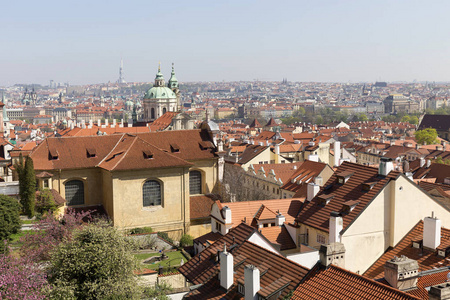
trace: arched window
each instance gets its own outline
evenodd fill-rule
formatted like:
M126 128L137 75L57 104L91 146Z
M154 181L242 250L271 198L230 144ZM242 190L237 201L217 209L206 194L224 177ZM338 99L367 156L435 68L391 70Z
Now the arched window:
M154 119L155 117L155 109L153 108L151 108L151 119Z
M190 171L189 174L189 180L190 194L192 195L197 194L201 194L202 192L202 175L200 171Z
M162 201L161 190L161 185L158 181L154 180L149 180L144 183L143 188L143 205L144 207L161 205Z
M166 112L166 108L163 108L163 114L167 113Z
M68 181L65 185L65 196L67 203L68 206L77 205L83 205L84 203L84 185L82 181L80 180L70 180L72 181Z

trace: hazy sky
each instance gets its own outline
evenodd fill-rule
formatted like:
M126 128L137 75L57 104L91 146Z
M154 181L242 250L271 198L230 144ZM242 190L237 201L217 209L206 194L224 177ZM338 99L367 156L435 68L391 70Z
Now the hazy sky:
M174 61L179 81L281 80L286 77L291 81L413 81L450 81L450 1L393 1L340 1L336 0L280 1L211 0L205 1L117 1L113 0L103 1L24 1L4 0L0 6L0 85L11 85L17 83L35 83L48 84L49 80L74 84L99 83L117 80L120 58L124 59L124 72L126 81L153 81L160 60L166 80L170 74L170 64Z

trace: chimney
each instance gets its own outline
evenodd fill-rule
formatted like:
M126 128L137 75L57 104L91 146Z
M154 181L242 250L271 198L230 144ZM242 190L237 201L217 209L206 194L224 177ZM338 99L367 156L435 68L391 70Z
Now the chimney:
M337 141L334 144L334 166L337 167L340 165L341 152L340 143L341 142Z
M308 160L316 162L320 161L319 160L319 159L318 155L312 154L308 156Z
M84 129L86 128L86 125L85 120L81 120L81 128Z
M222 210L223 211L225 226L221 227L223 228L223 232L222 233L223 235L227 233L229 231L226 229L227 225L228 225L232 223L232 218L231 220L232 215L232 211L231 210L228 206L224 206Z
M101 125L101 121L102 120L98 119L97 124L97 125L100 129Z
M394 146L395 144L395 140L391 140L390 142L390 146Z
M123 128L124 127L124 123L123 119L121 119L121 123L120 123L119 127Z
M219 275L220 281L220 285L224 288L228 290L233 284L234 279L233 278L233 269L234 267L233 256L232 254L227 252L226 249L226 244L224 244L224 248L223 252L220 253L220 271Z
M420 159L420 167L424 167L425 163L425 160L422 156Z
M266 140L266 145L269 146L270 146L270 141L268 140Z
M380 160L379 166L379 170L378 174L383 176L387 176L394 168L392 160L393 159L382 157Z
M274 146L275 154L279 155L280 153L280 148L279 144L277 144Z
M343 228L343 220L341 215L337 212L331 212L330 214L329 227L329 242L331 243L340 242L341 239L340 234Z
M323 178L321 176L317 176L316 178L315 176L315 184L319 186L319 187L323 185Z
M259 269L255 266L249 264L244 267L244 274L245 296L245 300L257 300L258 298L257 292L260 290L260 273Z
M284 216L280 213L276 216L276 220L275 225L278 226L282 226L284 223L286 221Z
M432 212L432 217L428 217L424 218L423 233L423 246L434 250L435 249L440 245L441 237L441 220L440 220L435 217L434 216L434 212Z
M113 123L112 127L114 127L115 129L116 125L116 119L113 119Z
M416 144L416 148L415 146L416 150L420 149L420 146L417 142Z
M342 268L345 268L345 248L344 244L340 243L330 243L326 245L321 245L319 250L320 260L321 264L326 267L332 264Z
M440 284L430 287L429 291L428 292L429 300L449 300L450 298L450 285L449 281L444 283Z
M297 170L297 165L294 165L293 168L295 170Z
M105 122L105 127L108 127L108 119L106 117Z
M312 182L310 183L308 183L307 190L307 195L306 200L309 201L310 201L316 196L320 189L320 186Z
M419 266L417 261L402 255L401 257L395 257L385 263L385 280L394 288L398 289L402 291L416 287L418 279Z
M93 126L93 122L91 118L89 121L89 128L91 129Z
M429 168L431 165L431 160L429 159L427 159L426 164L426 168Z

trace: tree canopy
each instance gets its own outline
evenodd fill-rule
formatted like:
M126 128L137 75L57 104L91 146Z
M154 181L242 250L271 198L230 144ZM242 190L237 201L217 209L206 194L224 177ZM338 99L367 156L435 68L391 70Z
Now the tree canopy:
M49 281L52 287L52 298L77 299L139 299L142 291L137 283L137 278L134 273L136 262L131 252L132 248L130 242L125 236L109 225L89 224L76 231L71 240L67 240L61 243L53 253L50 263Z
M416 131L415 134L415 136L417 143L424 145L425 143L429 145L437 142L437 137L438 135L436 129L432 128L427 128L425 129Z
M12 234L16 233L20 230L21 226L20 217L19 219L20 213L20 206L17 200L11 197L4 195L0 195L0 252L5 252L5 245L4 241L9 239Z

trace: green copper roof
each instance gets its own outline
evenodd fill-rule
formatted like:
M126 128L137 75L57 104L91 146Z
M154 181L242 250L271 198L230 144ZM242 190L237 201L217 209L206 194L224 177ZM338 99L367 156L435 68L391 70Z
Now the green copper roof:
M147 91L144 96L144 99L159 99L176 98L176 96L174 92L170 89L167 87L153 87Z

